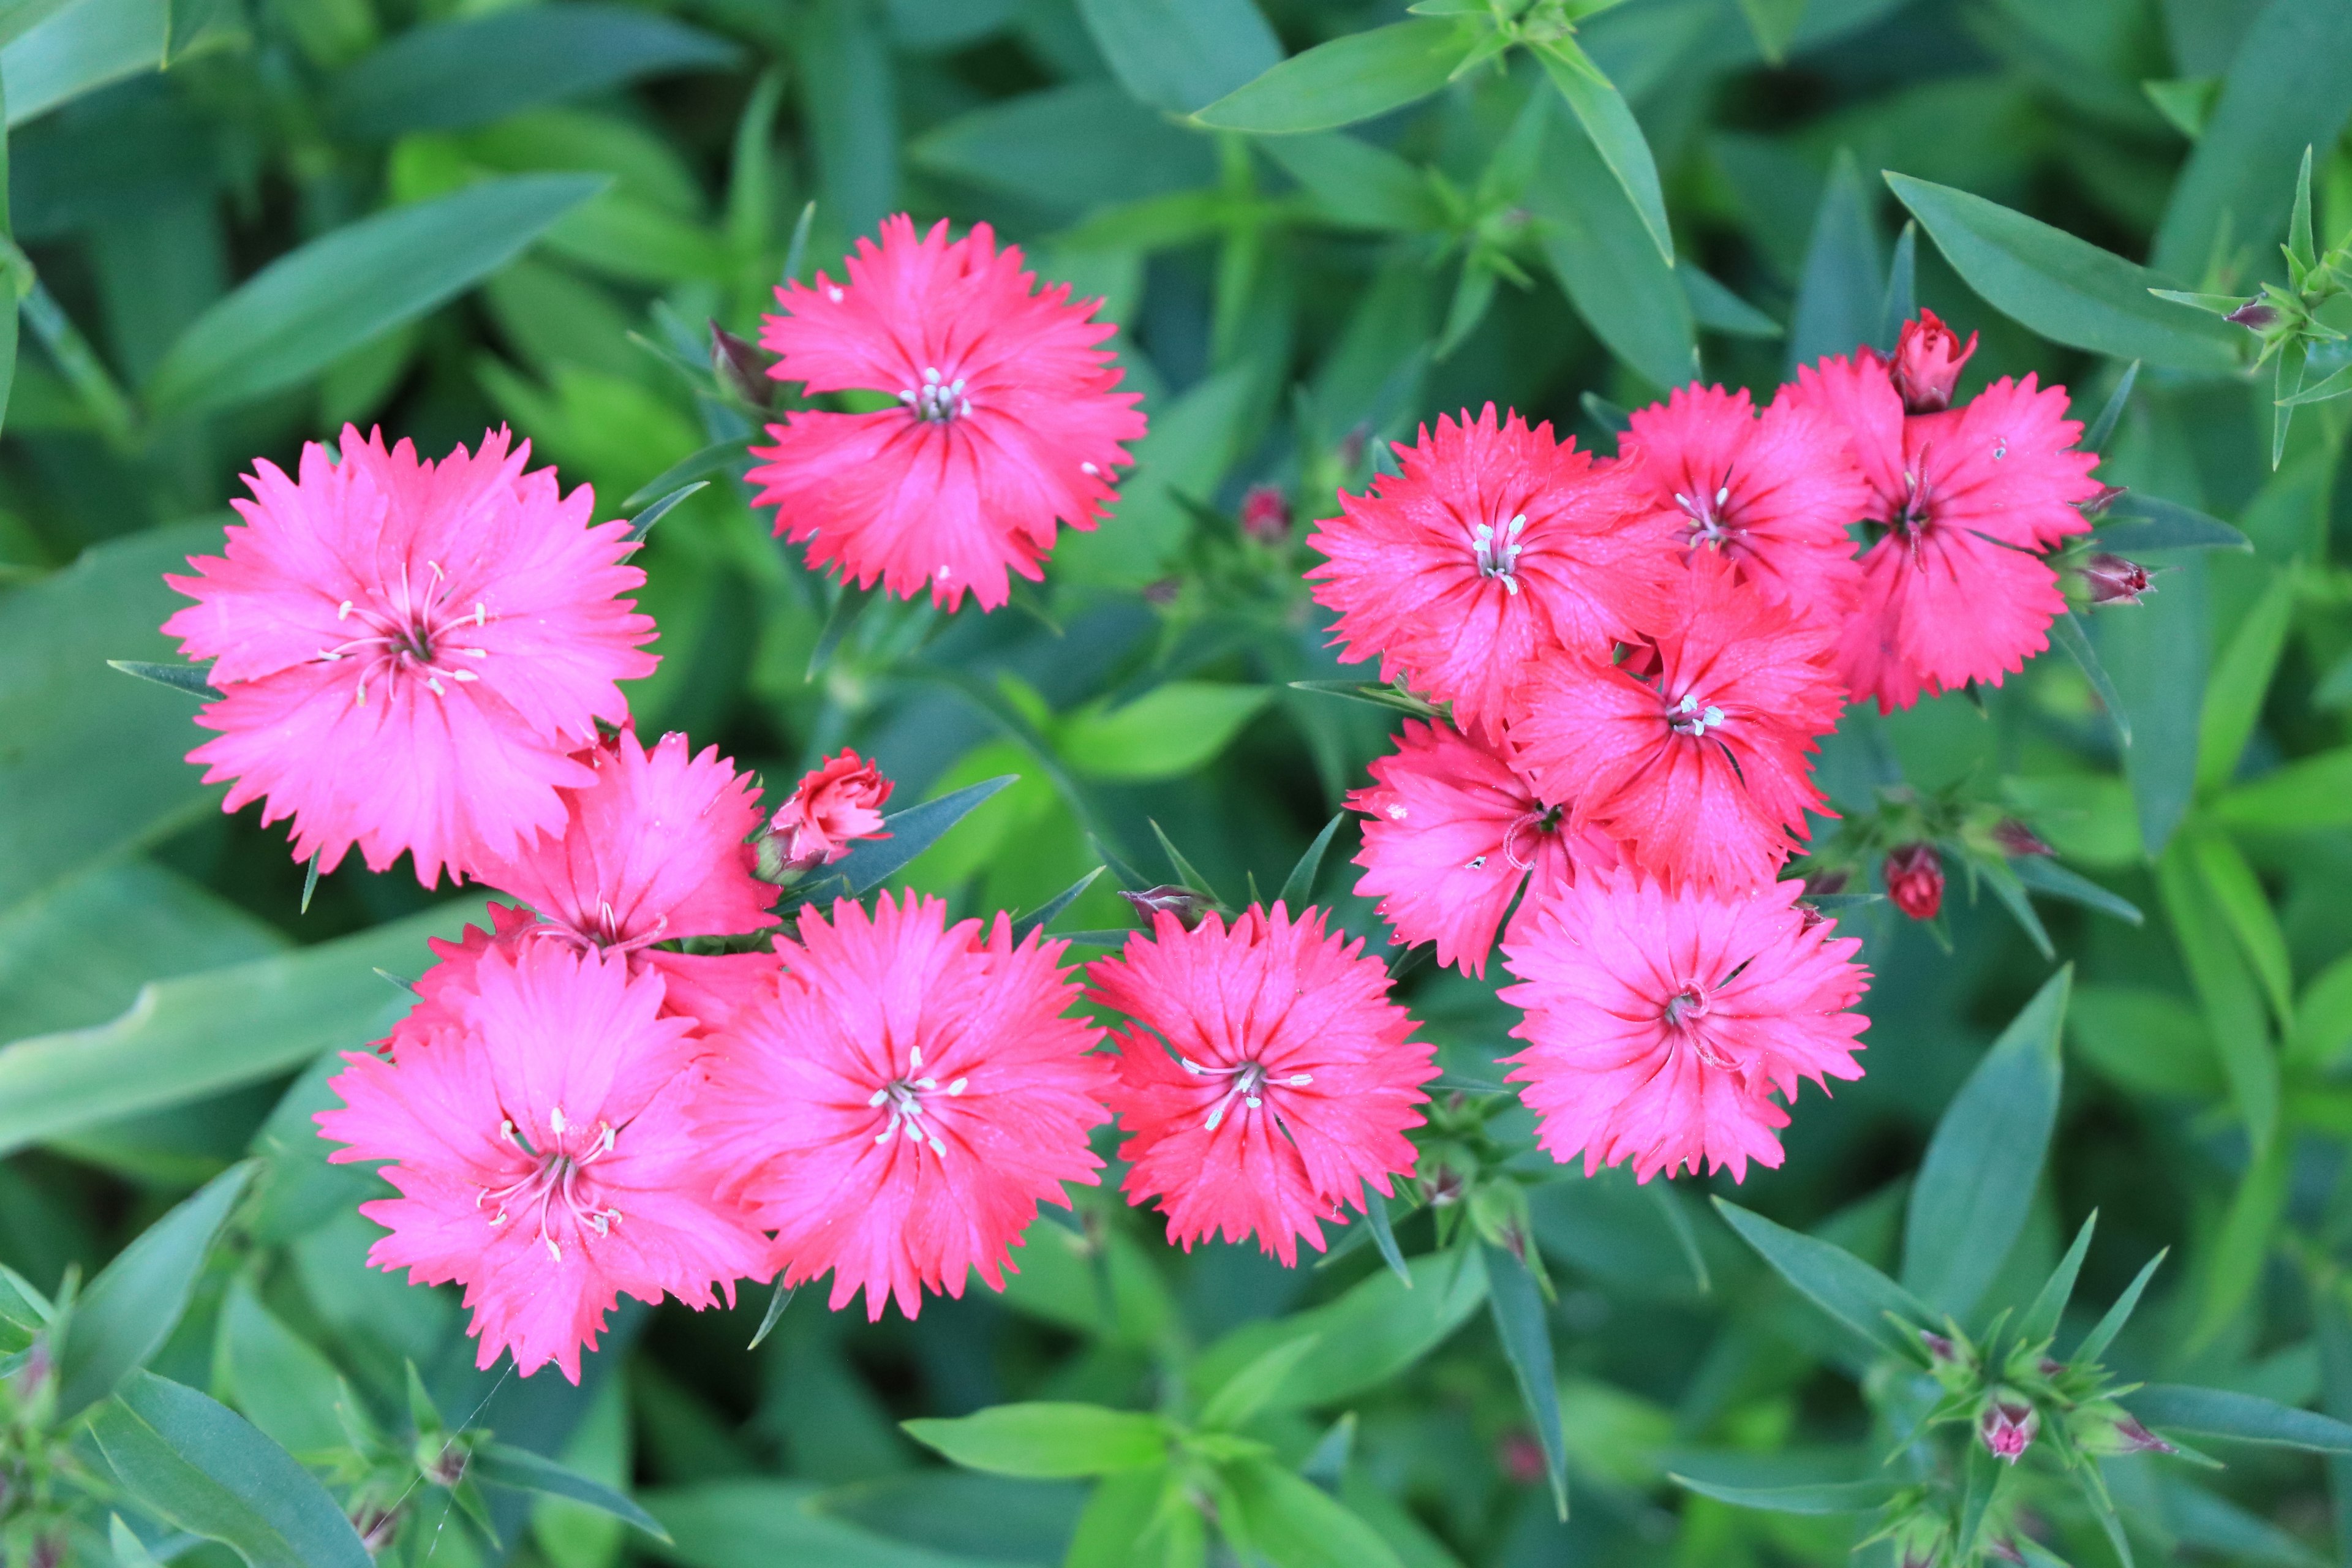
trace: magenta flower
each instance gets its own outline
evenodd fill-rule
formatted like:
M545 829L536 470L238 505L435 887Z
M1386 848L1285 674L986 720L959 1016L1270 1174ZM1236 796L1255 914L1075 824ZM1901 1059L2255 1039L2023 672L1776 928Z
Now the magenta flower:
M653 622L619 596L641 585L622 521L593 525L593 496L585 485L562 496L552 469L525 472L529 444L509 454L503 429L434 464L345 426L338 463L320 443L305 445L298 480L258 460L221 557L191 557L195 574L165 580L195 601L163 625L190 659L211 660L210 681L225 693L196 719L218 735L190 752L209 783L233 780L225 809L264 799L264 825L292 816L295 857L331 870L353 846L380 872L406 849L423 883L520 850L536 831L559 831L565 816L560 789L590 785L594 773L571 754L595 742L597 720L618 724L628 715L617 681L651 673Z
M764 1241L737 1210L715 1198L688 1130L688 1106L702 1084L702 1048L688 1020L662 1016L664 984L656 975L631 976L624 962L548 943L483 953L467 985L443 988L437 999L438 1026L390 1060L353 1052L332 1086L344 1106L317 1114L322 1136L341 1144L331 1162L389 1161L380 1172L402 1195L363 1204L361 1213L389 1230L370 1250L369 1263L390 1271L407 1268L412 1284L463 1283L482 1368L508 1351L524 1375L552 1361L572 1382L622 1292L651 1304L667 1294L698 1310L731 1297L735 1279L769 1277Z
M912 1320L927 1289L960 1298L971 1271L1000 1290L1011 1254L1045 1200L1069 1205L1062 1184L1097 1180L1087 1132L1107 1116L1099 1101L1108 1063L1089 1054L1101 1031L1065 1014L1076 994L1056 965L1066 944L1030 936L1016 945L1003 913L983 937L978 920L947 926L941 900L882 895L871 918L856 902L838 900L830 921L814 909L801 912L798 941L776 939L784 968L715 1041L719 1053L698 1131L723 1183L775 1236L775 1255L790 1285L833 1274L830 1305L837 1310L862 1289L871 1320L892 1300Z
M1538 1142L1563 1163L1581 1153L1587 1173L1630 1161L1638 1178L1727 1168L1743 1180L1748 1161L1777 1168L1784 1156L1778 1136L1802 1079L1858 1079L1863 1070L1853 1059L1867 1019L1852 1010L1870 975L1851 959L1861 944L1795 908L1803 885L1788 879L1747 893L1666 892L1630 871L1595 872L1558 891L1532 919L1519 921L1504 943L1507 966L1520 981L1499 994L1528 1015L1510 1033L1530 1045L1510 1059L1524 1099L1538 1118Z
M1117 328L1089 319L1100 301L1070 302L1068 284L1038 289L1016 247L999 252L988 224L952 242L942 220L919 239L908 216L885 219L878 246L861 238L839 284L820 271L813 287L792 282L777 291L782 312L763 317L761 344L781 356L768 374L817 394L866 389L893 394L902 406L862 415L804 409L767 428L774 446L752 450L768 460L747 476L761 488L753 504L778 508L776 531L808 544L811 568L839 564L845 577L909 599L928 588L935 603L952 611L968 590L991 610L1008 601L1010 571L1035 582L1061 524L1091 531L1113 497L1113 469L1133 461L1125 447L1146 434L1138 394L1115 392L1121 374L1100 344Z

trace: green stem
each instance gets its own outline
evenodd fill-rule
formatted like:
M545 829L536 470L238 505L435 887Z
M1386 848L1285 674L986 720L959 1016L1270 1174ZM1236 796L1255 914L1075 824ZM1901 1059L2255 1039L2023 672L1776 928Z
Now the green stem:
M80 398L103 438L119 455L136 455L140 446L135 407L85 337L49 294L21 251L11 246L5 261L20 288L19 307L23 319L47 348L55 363Z

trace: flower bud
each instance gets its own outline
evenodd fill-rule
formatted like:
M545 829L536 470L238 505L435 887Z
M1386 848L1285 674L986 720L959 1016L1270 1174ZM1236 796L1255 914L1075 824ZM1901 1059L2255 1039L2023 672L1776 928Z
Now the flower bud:
M1946 881L1938 855L1933 846L1921 841L1898 847L1887 856L1882 871L1888 896L1907 917L1919 921L1932 921L1939 911Z
M2039 1428L2039 1413L2032 1405L2009 1389L1996 1389L1989 1395L1978 1419L1978 1436L1994 1458L2014 1464L2032 1441Z
M2119 604L2138 605L2143 595L2150 591L2149 574L2142 565L2118 555L2100 552L2090 556L2080 568L2092 605Z
M1532 1486L1543 1482L1549 1471L1544 1451L1535 1438L1524 1429L1515 1429L1503 1436L1498 1445L1498 1467L1511 1482L1522 1486Z
M2276 325L2282 318L2282 312L2274 306L2260 299L2249 300L2226 315L2223 320L2259 334Z
M1808 870L1803 878L1807 894L1814 896L1832 896L1843 891L1850 879L1850 870L1843 867L1833 867L1815 872Z
M1134 909L1139 918L1150 923L1159 912L1172 912L1187 931L1196 928L1213 902L1208 896L1181 885L1164 884L1146 889L1139 892L1121 890L1120 894Z
M2103 483L2098 490L2090 497L2075 504L2079 511L2087 519L2096 519L2104 515L2115 502L2127 493L2128 487Z
M1987 1556L2024 1568L2028 1561L2019 1547L2009 1538L1996 1536L1986 1541L1983 1549Z
M1244 496L1239 519L1241 531L1248 538L1268 545L1279 545L1288 538L1292 521L1288 500L1280 488L1270 483L1251 486Z
M2110 1400L2100 1400L2077 1407L2067 1418L2068 1433L2084 1452L2102 1457L2144 1453L2178 1454L2179 1448L2152 1432L2120 1405Z
M768 376L761 352L756 345L725 330L713 319L709 323L711 341L710 357L713 373L721 387L754 408L770 408L777 384Z
M757 840L758 875L767 881L788 882L822 865L830 864L848 855L853 840L885 837L881 810L893 791L894 783L853 751L845 750L803 777L791 798L781 807Z
M1962 369L1978 346L1978 335L1972 332L1964 346L1952 331L1931 311L1924 309L1902 328L1892 371L1893 382L1909 414L1937 412L1948 408Z
M1991 828L1991 838L2004 854L2012 858L2032 857L2054 857L2055 851L2025 824L2015 818L2003 818Z

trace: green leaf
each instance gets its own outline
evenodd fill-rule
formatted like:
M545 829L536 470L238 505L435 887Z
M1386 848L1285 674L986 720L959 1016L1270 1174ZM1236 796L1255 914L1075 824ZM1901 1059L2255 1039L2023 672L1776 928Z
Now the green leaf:
M2158 269L2183 278L2201 271L2222 236L2268 253L2289 213L2298 155L2310 144L2332 145L2352 110L2352 12L2336 0L2275 0L2257 12L2231 60L2220 94L2172 190L2154 242L2153 261Z
M2292 1149L2290 1140L2275 1139L2257 1149L2240 1183L2218 1236L2207 1256L2197 1315L2182 1349L2185 1355L2193 1356L2211 1342L2255 1294L2287 1203Z
M1265 1562L1275 1568L1404 1568L1397 1553L1372 1527L1329 1494L1286 1469L1265 1460L1249 1460L1224 1470L1232 1502L1239 1509L1250 1548L1243 1560Z
M2296 597L2296 574L2291 568L2275 572L2261 597L2247 610L2213 668L2202 704L2196 779L2200 790L2210 791L2229 784L2259 721L2263 701L2283 651Z
M656 524L673 509L709 486L709 480L697 480L679 487L662 496L651 505L629 519L629 525L625 537L632 543L642 542Z
M248 1278L241 1276L233 1282L223 1304L219 1346L235 1401L245 1415L276 1442L296 1454L317 1453L345 1446L346 1437L335 1406L342 1394L340 1376L331 1363L263 1307Z
M278 1075L336 1048L355 1048L383 1035L414 1001L378 979L378 965L413 965L427 936L454 938L479 905L470 900L337 940L241 964L151 983L124 1015L104 1025L28 1037L0 1049L0 1152Z
M2164 499L2128 492L2114 500L2096 530L2093 541L2098 548L2129 555L2159 551L2220 549L2250 552L2253 545L2241 531L2200 511Z
M2318 382L2306 384L2292 395L2284 398L2278 405L2282 407L2295 407L2328 401L2352 394L2352 364L2347 364Z
M1092 704L1067 716L1057 728L1055 749L1073 769L1094 777L1129 783L1188 776L1215 759L1273 698L1271 687L1176 679L1159 685L1116 710Z
M1198 892L1205 893L1213 900L1221 904L1225 901L1204 875L1199 871L1181 851L1155 818L1150 823L1155 837L1167 858L1179 884Z
M1452 1335L1486 1298L1488 1282L1483 1258L1474 1251L1425 1256L1410 1261L1411 1285L1386 1272L1373 1274L1331 1302L1280 1319L1254 1322L1234 1330L1203 1352L1188 1373L1195 1389L1214 1389L1276 1343L1309 1335L1318 1341L1268 1399L1269 1408L1292 1409L1332 1405L1391 1380Z
M741 52L727 40L657 14L617 5L576 3L521 6L412 28L366 55L342 73L331 89L331 117L341 134L356 140L389 140L413 132L461 129L488 123L535 105L608 89L649 76L682 70L717 70L734 64Z
M2162 591L2133 607L2099 615L2094 624L2097 650L2129 721L2131 742L2123 760L2139 823L2142 849L2151 857L2160 854L2185 817L2194 798L2198 726L2210 656L2205 565L2193 557L2168 574Z
M123 1521L119 1514L110 1514L109 1528L109 1541L115 1568L162 1568L154 1556Z
M109 1395L159 1350L184 1310L195 1280L217 1231L253 1177L257 1164L249 1161L234 1165L153 1224L98 1274L76 1304L60 1353L57 1414L62 1423Z
M2123 1403L2145 1424L2154 1428L2329 1453L2352 1453L2352 1425L2313 1412L2293 1408L2254 1394L2213 1388L2152 1384L2124 1396Z
M784 1286L780 1282L772 1288L770 1298L760 1325L746 1349L754 1351L772 1333L795 1293L796 1288Z
M1399 1247L1387 1205L1388 1200L1373 1188L1367 1177L1363 1186L1366 1223L1378 1251L1393 1276L1409 1289L1412 1288L1412 1275Z
M2134 359L2126 368L2100 411L2086 427L2078 446L2078 449L2094 452L2103 452L2127 405L2141 368L2141 362Z
M100 1408L90 1429L116 1475L141 1503L179 1528L232 1547L251 1568L373 1568L372 1558L341 1510L310 1473L245 1419L195 1390L142 1371L134 1374L120 1396Z
M1533 47L1551 82L1566 100L1591 145L1622 190L1660 258L1671 268L1675 252L1654 157L1639 124L1622 93L1572 39L1563 38L1537 44Z
M1488 29L1475 19L1417 18L1339 37L1286 60L1196 112L1192 118L1202 126L1262 134L1297 133L1329 130L1381 115L1435 92L1488 37Z
M2210 813L2217 821L2231 826L2271 833L2339 826L2352 822L2352 746L2299 759L2229 790L2215 800Z
M2239 951L2262 984L2282 1032L2292 1026L2294 1016L2294 986L2286 940L2267 895L2235 842L2223 833L2202 829L2188 836L2212 906L2237 941Z
M1916 309L1916 222L1906 222L1898 237L1890 259L1877 329L1871 341L1874 348L1890 356L1899 345L1902 328L1915 316Z
M1789 338L1790 366L1811 365L1825 356L1846 355L1876 338L1882 314L1884 273L1878 238L1859 171L1851 152L1841 147L1823 190L1805 258Z
M1872 1512L1892 1500L1901 1489L1896 1482L1882 1480L1828 1482L1777 1487L1745 1487L1726 1485L1670 1472L1667 1479L1695 1493L1743 1508L1795 1514L1822 1515Z
M1187 113L1230 93L1282 63L1282 45L1251 0L1079 0L1078 11L1119 83L1139 101L1176 113Z
M1727 335L1764 340L1782 338L1785 331L1776 320L1755 307L1685 258L1673 269L1684 290L1695 324Z
M1443 710L1393 687L1349 680L1297 680L1287 683L1291 689L1353 700L1423 719L1444 718Z
M1245 447L1260 438L1251 424L1257 403L1258 374L1246 363L1213 374L1153 411L1150 434L1135 447L1136 468L1122 479L1115 524L1092 531L1066 535L1055 548L1055 569L1069 580L1139 589L1166 574L1193 525L1183 499L1212 494Z
M660 1556L685 1568L978 1568L971 1560L908 1544L820 1510L818 1488L806 1483L743 1477L646 1493L640 1500L667 1529L676 1544L663 1549Z
M2011 861L2011 869L2023 886L2034 891L2071 901L2109 915L2136 926L2143 924L2146 917L2137 906L2047 857L2031 856Z
M660 1522L625 1495L542 1456L507 1444L491 1442L474 1448L467 1466L467 1474L484 1484L566 1499L601 1510L667 1543L671 1538Z
M1784 60L1788 47L1803 19L1808 0L1740 0L1740 8L1748 24L1759 52L1768 63L1778 65Z
M2056 1119L2062 1075L2060 1043L2073 973L2069 965L2050 979L2010 1024L1951 1101L1937 1124L1911 1191L1906 1227L1902 1278L1904 1286L1933 1307L1965 1319L1998 1274L2026 1221Z
M1428 174L1394 153L1350 135L1328 133L1270 138L1257 143L1258 150L1300 184L1310 199L1314 215L1338 226L1377 231L1417 233L1441 229L1447 222L1446 211Z
M2009 861L1999 856L1965 851L1965 860L1971 874L1990 887L2044 961L2055 961L2056 950L2017 874Z
M2160 1251L2145 1265L2131 1283L2077 1346L2069 1360L2084 1364L2097 1363L2134 1312L2147 1285L2164 1260L2167 1253Z
M1641 215L1590 140L1572 127L1554 124L1548 131L1538 171L1525 191L1526 205L1538 220L1538 237L1548 265L1583 320L1618 359L1661 390L1681 385L1699 374L1692 312L1675 268L1660 253Z
M687 456L631 494L622 502L621 510L627 512L668 495L691 480L726 475L738 478L750 464L747 438L739 437L712 443Z
M847 897L860 898L883 883L929 847L985 800L1016 782L1017 775L1001 775L958 790L937 799L885 816L884 825L889 837L862 841L828 871L847 883Z
M1307 1335L1278 1342L1233 1374L1203 1402L1197 1425L1212 1431L1233 1431L1246 1424L1262 1410L1293 1369L1317 1345L1316 1336Z
M2047 339L2090 351L2187 371L2223 375L2238 368L2237 344L2228 325L2154 299L2148 291L2162 280L2133 263L2063 231L1963 191L1889 172L1885 181L1928 233L1948 262L1987 302Z
M845 637L869 606L883 595L879 586L861 588L845 580L840 583L811 654L803 679L813 682L828 668Z
M2346 954L2320 972L2304 989L2297 1005L2294 1021L2284 1047L2288 1059L2305 1066L2324 1068L2332 1066L2352 1042L2352 954Z
M2092 644L2083 624L2071 608L2065 608L2053 620L2050 632L2052 640L2065 650L2082 670L2109 718L2123 746L2129 747L2132 739L2129 716L2123 700Z
M1482 1243L1489 1283L1488 1303L1504 1352L1538 1435L1558 1516L1564 1521L1568 1517L1567 1458L1548 1316L1541 1290L1525 1262L1506 1248Z
M1793 1231L1718 1197L1711 1201L1728 1224L1803 1296L1872 1344L1917 1362L1922 1352L1916 1331L1940 1321L1937 1313L1901 1286L1835 1244Z
M1012 928L1016 943L1033 931L1043 931L1073 903L1103 874L1107 868L1098 865L1086 873L1074 883L1036 910L1022 917Z
M1216 168L1212 142L1139 104L1111 81L1085 81L985 103L926 133L909 147L910 156L925 168L976 185L1013 194L1050 210L1074 215L1108 204L1213 184Z
M2070 1247L2015 1326L2019 1342L2030 1346L2053 1336L2071 1297L2096 1225L2097 1215L2095 1209L2085 1220Z
M2158 865L2158 884L2168 921L2221 1058L2237 1109L2257 1150L2267 1147L2276 1131L2279 1110L2279 1066L2267 1030L2263 998L2206 887L2191 844L2180 839L2166 851Z
M204 311L167 351L146 387L147 403L158 414L184 414L234 405L308 379L341 355L445 302L505 265L552 224L604 187L599 176L564 174L520 175L487 181L436 199L384 211L343 226L280 257Z
M165 0L72 0L48 8L49 14L0 48L0 86L5 86L6 125L12 130L70 100L127 77L162 69L170 41L170 8Z
M1276 898L1295 913L1312 905L1314 887L1327 851L1340 826L1346 822L1349 814L1344 811L1334 816L1302 855L1286 879Z
M961 1465L998 1474L1039 1479L1089 1477L1158 1467L1167 1461L1175 1430L1160 1415L1068 1403L1031 1403L994 1406L959 1419L912 1419L900 1424L910 1436Z
M224 695L208 681L209 666L109 659L108 666L123 673L206 700L215 699Z

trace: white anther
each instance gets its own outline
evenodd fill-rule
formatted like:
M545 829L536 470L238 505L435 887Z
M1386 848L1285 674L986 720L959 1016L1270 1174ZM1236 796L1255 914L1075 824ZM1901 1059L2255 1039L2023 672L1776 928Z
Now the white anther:
M844 298L844 292L841 288L829 286L827 289L829 300L834 302L840 302Z
M959 1077L950 1082L946 1092L950 1096L960 1096L963 1091L968 1082L968 1078Z
M560 1106L551 1107L549 1120L551 1128L553 1133L560 1137L567 1131L568 1124Z
M1402 804L1393 804L1387 808L1386 814L1391 820L1398 821L1406 820L1409 809Z

